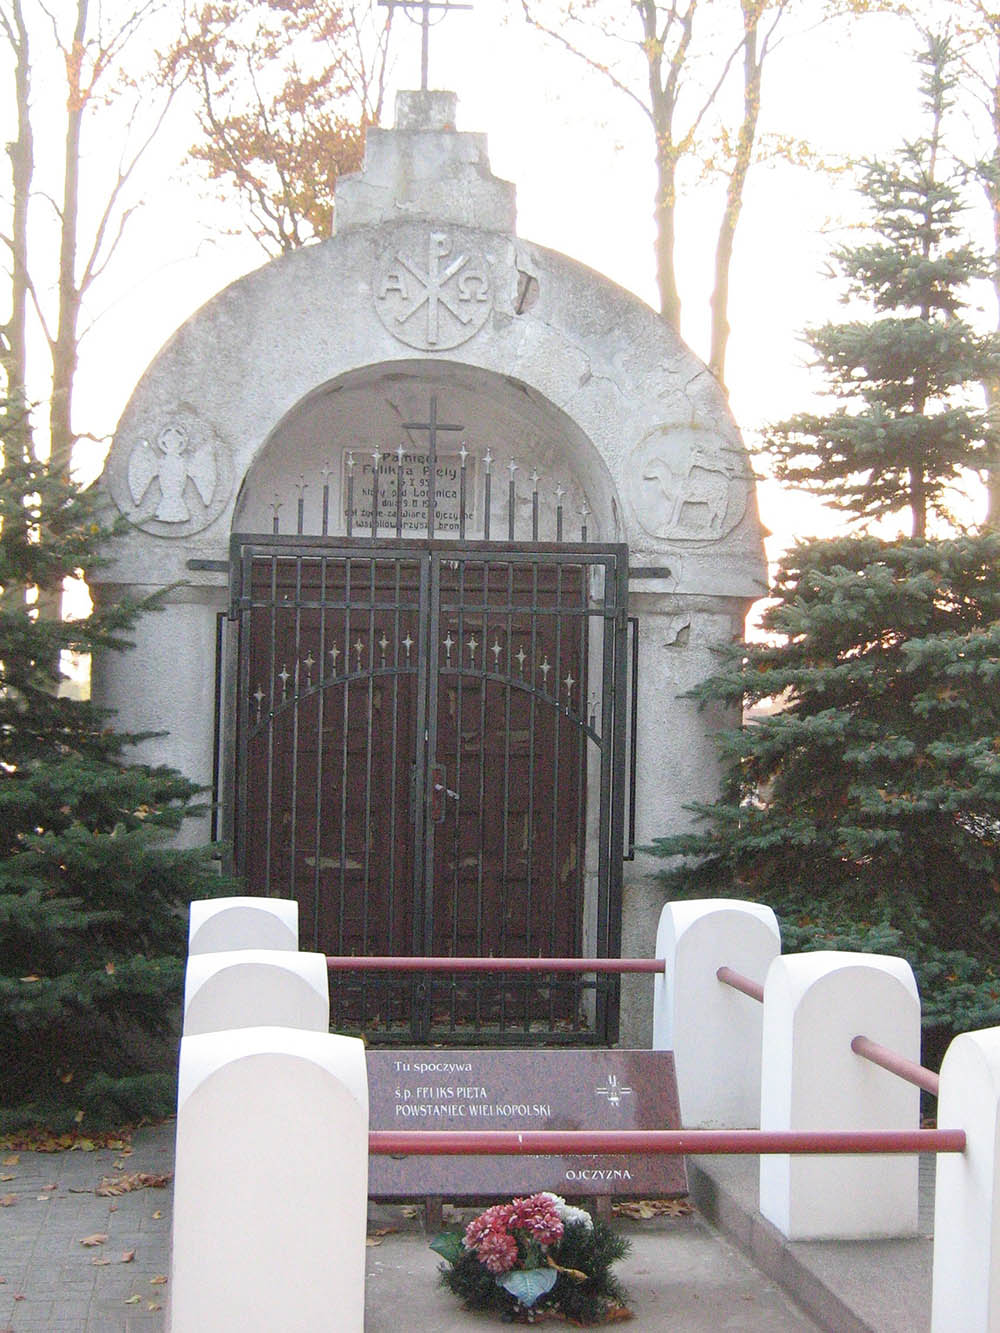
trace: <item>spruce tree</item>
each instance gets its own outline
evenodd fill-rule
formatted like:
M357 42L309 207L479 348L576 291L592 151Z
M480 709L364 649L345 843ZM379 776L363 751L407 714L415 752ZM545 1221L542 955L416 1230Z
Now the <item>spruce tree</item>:
M926 517L945 513L947 486L979 462L997 431L976 402L979 382L999 363L997 339L976 333L961 317L968 286L983 272L978 255L956 232L961 202L957 176L942 183L944 118L950 84L948 42L932 37L923 56L929 133L887 164L869 163L860 189L872 208L873 242L837 254L851 297L867 301L870 319L822 326L809 335L838 406L829 415L801 415L771 431L782 477L816 489L862 528L858 535L800 543L781 560L763 627L769 638L732 649L695 695L702 701L754 708L749 725L720 734L727 786L718 804L698 807L694 831L657 840L655 851L675 860L664 876L672 896L735 894L771 904L779 912L787 947L861 947L908 953L921 978L927 1023L946 1032L1000 1017L1000 534L952 531L933 540L925 535ZM910 509L914 535L890 540L863 530Z
M990 272L987 261L962 233L965 204L962 171L947 155L943 132L954 85L952 55L947 37L928 37L927 49L919 56L928 125L927 134L905 145L891 161L865 163L860 190L870 209L870 242L836 250L833 264L844 281L843 300L861 302L870 316L811 329L806 337L837 406L826 414L801 413L771 431L767 441L778 479L817 493L856 523L892 518L909 508L912 536L926 536L928 518L936 514L949 521L947 492L971 468L985 465L997 434L983 403L980 383L1000 372L1000 356L995 335L977 333L962 316L968 308L970 285Z
M196 808L197 787L172 770L127 762L126 749L140 737L114 733L102 711L62 688L62 653L126 650L128 628L144 608L132 602L103 607L75 620L50 620L36 614L40 595L60 592L65 578L93 567L115 531L102 520L95 498L34 457L28 413L17 399L0 398L0 964L0 1128L105 1124L171 1112L174 1096L170 1039L176 1028L182 981L187 901L219 889L206 851L179 851L166 845L167 836Z

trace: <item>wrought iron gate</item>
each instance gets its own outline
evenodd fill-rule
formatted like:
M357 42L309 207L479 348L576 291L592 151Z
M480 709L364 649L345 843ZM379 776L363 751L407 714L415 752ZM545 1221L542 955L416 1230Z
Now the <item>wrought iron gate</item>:
M624 760L627 552L615 546L292 537L233 538L233 613L239 624L235 858L249 892L297 898L303 947L336 954L614 956L619 952ZM370 1040L606 1044L617 1028L617 978L443 976L416 980L371 975L337 982L331 1001L337 1030L363 1030Z

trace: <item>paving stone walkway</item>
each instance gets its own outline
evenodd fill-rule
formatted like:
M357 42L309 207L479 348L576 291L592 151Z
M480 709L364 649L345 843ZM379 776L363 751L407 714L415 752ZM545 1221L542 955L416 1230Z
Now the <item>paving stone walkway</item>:
M619 1271L631 1295L637 1333L803 1333L824 1328L839 1333L915 1333L927 1327L930 1241L785 1246L754 1213L750 1162L699 1159L691 1168L705 1210L685 1217L616 1222L633 1240L632 1252ZM167 1304L171 1189L141 1188L104 1198L95 1192L103 1179L146 1173L158 1177L172 1170L174 1126L167 1124L138 1131L129 1151L0 1152L0 1329L0 1333L165 1333ZM437 1256L429 1250L421 1210L372 1206L367 1261L366 1333L452 1333L494 1327L491 1322L465 1312L436 1282ZM728 1232L735 1244L705 1218L709 1216ZM107 1239L85 1246L83 1240L100 1236Z

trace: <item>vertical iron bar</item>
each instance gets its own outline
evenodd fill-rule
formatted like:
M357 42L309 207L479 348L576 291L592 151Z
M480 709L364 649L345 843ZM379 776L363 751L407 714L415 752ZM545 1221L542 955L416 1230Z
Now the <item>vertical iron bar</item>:
M281 507L280 499L276 496L270 507L272 508L272 535L279 535L279 511Z
M481 687L478 741L479 745L478 826L476 909L476 929L477 947L481 952L484 947L484 858L486 815L485 805L486 797L486 723L487 693L489 686L487 666L488 625L489 617L490 565L485 558L482 566L483 588L482 598L483 610L483 651L481 671ZM475 991L476 999L476 1026L478 1031L482 1022L482 1006L483 986L477 986ZM495 657L495 667L499 665L499 659Z
M556 706L553 712L554 722L552 785L552 833L551 878L554 894L558 895L561 878L559 874L559 822L560 746L562 729L557 705L558 695L558 663L560 650L563 591L562 587L563 565L561 561L556 563L556 581L554 603L555 612L554 619L556 668ZM557 923L560 911L569 911L572 920L582 911L582 905L572 901L567 905L557 901L554 907L550 928L549 947L550 956L556 956L559 952L557 945L558 932ZM550 1029L554 1028L555 1016L553 994L550 990L549 1015ZM573 1005L577 1005L579 998L579 978L570 987Z
M348 860L347 841L347 810L350 700L351 686L350 653L352 560L348 555L344 560L344 659L342 705L342 726L340 796L339 910L337 918L338 926L338 953L346 953L345 940L346 869Z
M435 533L436 509L437 436L437 396L432 394L430 401L429 423L428 478L428 538L433 540Z
M325 538L328 534L329 528L329 503L330 491L329 480L330 470L328 466L324 466L321 470L321 474L323 478L322 497L321 535Z
M292 676L294 693L292 703L292 743L291 814L289 834L289 875L288 896L297 900L296 865L297 843L298 759L301 644L302 571L305 557L298 555L295 559L294 666Z
M313 841L314 869L313 878L313 949L320 950L319 923L323 851L322 836L323 813L324 721L326 689L324 678L326 658L326 634L328 561L325 555L320 559L318 600L320 614L318 656L317 724L316 729L316 767L314 813L315 827ZM326 521L326 497L324 497L324 526Z
M372 514L371 535L374 541L378 534L378 509L379 487L379 473L381 458L381 452L377 445L372 454L373 464L372 507Z
M556 487L557 506L556 509L556 539L557 543L562 543L563 539L563 516L564 508L562 502L562 498L566 491L560 483Z
M389 780L390 784L388 889L386 911L387 918L386 939L386 951L394 954L399 946L396 936L397 847L400 843L401 831L396 824L400 817L399 804L399 713L400 691L403 681L399 656L403 561L398 551L393 561L393 603L392 707ZM409 842L409 830L402 830L402 837ZM394 1007L389 1003L390 1021Z
M423 800L421 814L425 831L423 890L423 953L433 951L434 919L436 832L433 820L429 818L435 767L437 763L437 726L439 695L441 679L440 650L441 604L441 556L432 550L429 561L429 608L426 649L427 671L425 741L425 779L422 790ZM431 1001L421 1019L423 1036L425 1040L432 1017ZM428 984L428 995L433 996L433 985Z
M298 490L296 524L296 529L297 535L303 535L304 529L304 492L306 488L304 476L300 474L300 478L296 488Z
M467 465L468 451L463 443L459 451L460 461L460 485L459 508L459 540L464 542L466 538L466 514L467 492Z
M222 691L224 628L227 617L227 612L218 612L216 616L214 683L213 746L210 829L210 841L215 844L218 840L219 824L221 760L222 710L223 706Z
M508 464L510 475L508 491L508 540L513 541L515 537L515 482L514 475L519 465L512 459Z
M401 443L397 448L396 517L396 531L397 541L402 539L402 511L404 447Z
M277 574L278 560L273 556L270 561L271 569L271 623L269 681L269 718L267 748L265 863L264 897L271 894L271 875L274 767L274 733L277 720L275 706L275 655L277 628Z
M628 622L631 641L631 679L630 702L629 753L628 765L629 769L629 812L627 852L623 859L629 861L635 860L636 818L637 742L638 710L638 641L639 621L638 617L629 617Z
M353 534L354 492L354 462L353 451L348 449L345 462L347 470L347 495L346 518L346 535L350 538ZM345 657L346 653L346 639L345 641Z
M525 918L525 955L530 956L535 948L531 930L532 919L534 859L533 855L534 837L535 757L536 696L535 689L537 662L538 573L539 566L536 558L530 562L531 576L530 635L531 689L529 694L528 745L527 824ZM524 992L524 1028L526 1032L530 1031L531 1004L534 988L526 985ZM533 507L535 523L537 529L537 473L534 479Z
M465 633L466 561L462 560L459 564L457 607L458 613L455 735L456 739L454 767L453 774L444 778L446 789L453 780L455 792L461 793L462 761L462 729ZM456 799L453 812L448 803L447 789L443 796L446 810L454 815L452 869L451 874L452 914L452 950L454 955L459 954L459 905L461 897L460 872L461 864L460 831L460 804ZM451 1028L454 1033L457 1020L456 1004L457 998L457 987L453 984L451 991Z
M537 543L539 538L539 502L538 487L539 475L536 469L531 473L532 489L532 541Z
M491 473L492 455L488 446L484 458L485 475L484 486L484 540L488 541L490 537L491 499L491 486L492 478Z
M372 779L373 757L375 641L375 611L377 576L377 560L373 554L368 563L368 632L367 697L365 746L364 808L365 812L362 884L362 929L363 951L367 953L372 949L372 942L369 937L369 909L371 893L371 837L373 786ZM363 974L363 1009L367 1014L367 977ZM359 654L358 664L359 674L361 665ZM373 499L376 493L373 489Z
M581 542L586 544L588 537L587 518L590 512L585 499L581 508Z
M508 894L510 857L509 836L511 749L510 743L511 731L512 673L514 574L513 563L507 559L507 607L506 611L507 645L504 730L503 791L501 831L502 843L502 863L499 902L506 903ZM499 997L499 1026L502 1034L506 1029L506 987L502 982ZM500 957L507 955L507 915L505 911L501 913Z
M614 643L614 665L611 707L607 723L608 727L606 744L611 753L609 757L609 790L615 786L614 777L624 769L624 728L613 724L616 709L624 707L627 660L626 648L628 587L628 552L620 547L616 555L608 559L608 579L612 578L615 591L615 616L605 633ZM623 801L611 802L610 821L608 883L608 956L620 954L621 938L622 855L624 832ZM612 1001L607 1019L610 1032L617 1040L619 997L618 984L613 982L611 988Z

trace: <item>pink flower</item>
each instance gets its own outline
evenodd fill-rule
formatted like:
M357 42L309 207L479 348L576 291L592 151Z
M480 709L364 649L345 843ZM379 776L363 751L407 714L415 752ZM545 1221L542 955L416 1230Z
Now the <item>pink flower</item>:
M465 1248L469 1250L478 1250L483 1239L494 1233L505 1233L512 1210L512 1206L508 1204L491 1206L467 1225L464 1240Z
M563 1223L558 1214L552 1197L544 1192L523 1198L515 1198L511 1206L511 1215L507 1225L512 1229L527 1230L539 1244L553 1244L562 1239L564 1231Z
M478 1244L478 1254L480 1262L492 1273L499 1274L511 1271L516 1265L518 1258L518 1250L516 1242L508 1232L496 1230L489 1233Z

